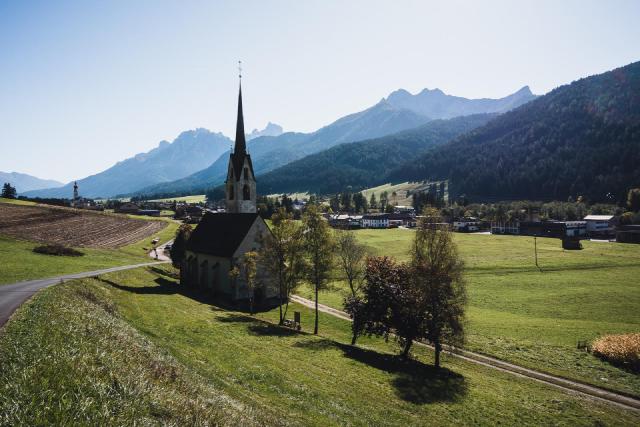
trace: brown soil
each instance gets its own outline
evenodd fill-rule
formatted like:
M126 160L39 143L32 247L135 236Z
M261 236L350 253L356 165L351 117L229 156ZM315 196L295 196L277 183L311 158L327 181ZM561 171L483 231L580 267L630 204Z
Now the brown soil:
M121 215L42 205L30 206L6 204L2 203L0 207L0 234L22 239L46 243L56 243L74 247L109 248L117 248L143 239L154 234L166 227L167 223L163 221L135 219Z

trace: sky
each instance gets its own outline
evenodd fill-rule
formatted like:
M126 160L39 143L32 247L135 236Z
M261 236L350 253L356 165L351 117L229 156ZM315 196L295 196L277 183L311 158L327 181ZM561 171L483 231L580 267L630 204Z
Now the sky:
M16 171L65 182L99 172L128 157L154 148L162 140L172 141L182 131L202 127L234 136L238 80L237 60L243 61L243 98L246 131L264 127L268 121L280 124L288 131L313 131L349 113L363 110L400 87L415 93L424 88L441 88L445 93L472 98L505 96L528 84L535 94L543 94L560 85L640 60L640 0L583 1L330 1L164 1L158 0L0 1L0 172Z

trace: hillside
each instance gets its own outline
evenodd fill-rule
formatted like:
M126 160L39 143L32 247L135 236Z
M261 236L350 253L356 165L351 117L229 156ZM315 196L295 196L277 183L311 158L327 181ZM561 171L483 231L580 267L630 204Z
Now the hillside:
M288 193L306 191L314 193L326 194L340 191L349 185L356 189L364 188L384 183L389 171L431 148L445 143L453 138L485 124L496 115L482 114L446 120L435 120L416 128L380 138L348 144L343 144L303 158L288 164L258 177L261 194Z
M562 200L570 196L582 195L593 201L623 200L628 189L640 185L640 68L640 61L606 73L582 79L556 89L523 106L502 115L486 125L448 144L436 148L411 161L399 166L389 176L397 182L427 179L449 179L451 194L464 194L473 199L500 199L517 198Z
M469 99L446 95L441 90L424 91L414 96L403 90L396 91L370 108L341 118L329 125L309 134L288 132L276 137L261 137L254 139L248 143L256 174L261 175L311 154L317 153L340 144L379 138L419 126L432 120L481 113L503 112L527 102L535 97L526 87L515 93L500 99ZM211 165L205 169L185 178L172 182L147 187L135 193L149 195L178 195L199 193L222 183L226 177L228 156L228 151ZM426 111L432 111L433 115L425 114Z
M22 173L14 172L9 173L0 171L0 184L9 183L14 187L18 193L46 188L63 186L63 183L53 180L42 179L34 176Z
M319 336L309 334L314 312L293 302L290 309L301 313L302 332L277 326L277 310L251 315L219 306L206 297L176 284L176 272L163 266L115 273L49 287L19 309L0 338L0 384L6 397L0 400L0 412L8 425L67 424L67 419L88 425L164 424L169 425L283 425L299 426L366 425L465 425L472 424L533 426L559 424L574 425L638 425L639 414L543 384L446 355L442 370L432 367L433 354L424 347L415 346L412 360L404 361L397 357L397 345L389 339L361 337L357 346L350 346L350 323L321 312Z
M100 173L78 180L80 195L86 197L111 197L121 193L128 193L149 185L173 180L184 177L209 165L227 149L231 143L229 139L220 133L215 133L205 129L198 129L183 132L171 143L162 140L157 147L145 153L141 153L120 162ZM26 192L25 195L31 197L53 197L70 198L73 193L73 181L62 187Z

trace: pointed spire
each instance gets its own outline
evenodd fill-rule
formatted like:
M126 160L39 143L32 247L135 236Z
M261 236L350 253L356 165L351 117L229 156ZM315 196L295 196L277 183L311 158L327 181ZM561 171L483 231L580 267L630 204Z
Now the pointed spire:
M238 107L237 119L236 134L235 142L234 153L239 154L246 154L246 145L244 128L243 113L242 103L241 82L241 61L239 61L239 76L240 82L239 86Z

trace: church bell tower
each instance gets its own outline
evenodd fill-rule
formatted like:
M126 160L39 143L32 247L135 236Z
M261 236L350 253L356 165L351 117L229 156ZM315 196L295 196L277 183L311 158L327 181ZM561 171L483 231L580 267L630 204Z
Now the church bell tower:
M231 213L256 213L256 183L250 155L247 153L243 119L241 84L241 72L239 75L240 80L235 145L229 159L227 178L225 182L226 206L226 212Z

